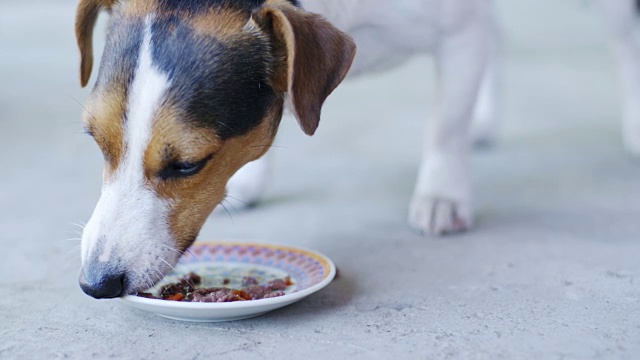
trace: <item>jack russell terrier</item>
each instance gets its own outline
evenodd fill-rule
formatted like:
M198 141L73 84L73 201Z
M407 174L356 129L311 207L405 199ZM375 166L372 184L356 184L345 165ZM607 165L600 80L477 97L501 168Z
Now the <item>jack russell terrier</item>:
M93 68L92 32L101 9L111 13L104 52L96 82L83 115L87 132L95 139L105 158L102 195L82 235L82 268L79 282L84 292L96 298L114 298L146 289L168 273L197 236L206 218L226 195L227 182L231 188L244 189L244 198L259 196L265 165L260 159L274 140L286 102L305 133L312 136L318 126L324 101L347 75L388 68L415 54L429 52L435 55L439 81L439 104L434 122L428 126L422 164L410 207L409 224L426 233L446 233L466 230L472 223L472 215L468 160L471 137L479 141L490 139L494 131L498 72L495 66L497 39L490 0L80 0L76 20L76 34L81 56L81 85L87 85ZM625 135L630 150L640 153L640 103L634 102L640 94L640 54L632 36L633 0L605 0L626 86Z

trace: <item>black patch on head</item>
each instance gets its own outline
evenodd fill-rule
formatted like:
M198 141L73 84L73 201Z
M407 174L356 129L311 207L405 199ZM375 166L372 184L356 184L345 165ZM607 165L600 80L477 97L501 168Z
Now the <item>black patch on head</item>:
M167 74L171 82L165 104L184 110L184 120L192 122L197 126L213 127L222 140L245 134L259 124L277 96L268 82L270 64L273 60L268 43L255 36L244 35L241 39L222 42L213 37L195 33L192 28L185 24L174 14L154 20L152 27L152 55L154 64Z
M126 18L117 13L112 16L107 33L108 33L96 84L95 87L105 87L107 88L115 86L123 88L117 89L124 93L125 98L127 97L128 89L133 80L134 75L137 67L139 54L143 39L144 31L144 23L142 19L138 19Z
M167 97L168 105L176 105L178 109L185 109L184 120L193 122L198 126L213 127L222 139L239 136L249 131L259 124L265 113L278 97L268 83L269 71L273 61L270 45L261 39L247 35L236 41L221 42L210 36L198 35L177 16L181 12L199 12L218 7L227 7L245 12L248 20L251 12L262 6L265 0L159 0L160 13L170 14L155 19L152 28L152 39L153 63L169 75L172 85ZM126 100L138 65L139 54L144 35L145 19L129 17L115 10L111 16L106 43L95 87L122 92ZM288 0L298 7L298 0Z

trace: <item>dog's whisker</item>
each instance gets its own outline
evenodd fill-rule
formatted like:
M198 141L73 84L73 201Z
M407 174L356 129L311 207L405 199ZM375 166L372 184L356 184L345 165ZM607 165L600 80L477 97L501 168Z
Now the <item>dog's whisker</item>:
M184 255L183 254L183 253L172 247L168 245L164 244L159 244L162 246L174 252L180 256ZM188 247L185 251L186 252L195 257L195 253L194 255Z
M184 253L182 253L176 249L164 244L160 244L169 250L176 253L178 256L178 264L182 263L181 262L181 258L183 254ZM193 252L192 254L188 248L187 251L188 252L193 256Z
M94 115L79 101L77 99L70 95L68 95L72 100L78 104L81 108L85 110L90 118L94 121L96 121L96 119Z
M159 276L158 275L158 279L157 281L163 280L161 279L165 276L164 275L158 268L155 268L155 270Z
M147 273L143 279L147 287L147 289L149 289L153 287L153 282L150 275L148 274Z
M224 199L220 204L226 212L228 215L232 223L234 222L233 217L231 213L228 209L224 204L224 200L225 201ZM232 206L231 203L230 206Z
M250 148L257 148L261 147L274 148L291 149L290 148L285 146L271 145L252 145L254 146L250 146Z
M218 121L217 124L221 125L232 131L234 131L234 129L228 125L220 121Z
M191 255L191 256L196 257L196 256L188 247L185 251Z
M157 258L157 259L163 262L171 268L171 270L173 270L176 268L173 266L164 259L160 257Z
M80 251L82 247L78 246L74 248L65 254L63 257L64 258L76 252L76 251Z
M86 223L82 223L70 222L70 224L75 226L81 229L82 230L86 227Z
M240 202L245 205L247 206L251 205L249 203L242 200L233 196L227 194L226 197L229 198L230 198L239 202Z
M73 262L81 259L81 256L79 255L76 256L66 261L64 266L67 266Z
M182 256L182 253L176 249L172 247L165 244L161 244L159 245L163 246L171 251L173 251L174 252L180 256Z
M69 230L65 231L69 234L81 236L83 235L82 232L84 230L78 230L74 228L74 229Z

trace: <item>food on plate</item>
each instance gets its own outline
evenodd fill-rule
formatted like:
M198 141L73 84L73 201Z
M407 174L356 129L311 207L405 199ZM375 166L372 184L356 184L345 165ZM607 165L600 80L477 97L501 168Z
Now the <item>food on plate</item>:
M221 287L199 288L202 282L202 278L193 272L181 278L178 282L165 285L160 288L157 296L150 293L137 293L138 296L146 298L182 302L201 302L205 303L247 301L273 298L285 295L284 291L289 286L294 285L290 277L272 280L262 286L255 277L244 277L242 280L242 289L236 289L225 287ZM224 279L221 284L228 285L231 283L231 279Z

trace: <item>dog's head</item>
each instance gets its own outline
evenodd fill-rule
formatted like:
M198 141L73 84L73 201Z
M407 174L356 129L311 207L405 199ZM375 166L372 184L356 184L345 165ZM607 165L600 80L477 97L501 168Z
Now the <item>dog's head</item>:
M262 156L274 139L283 112L284 94L288 94L293 112L304 132L312 136L318 125L323 102L345 77L355 54L355 47L351 39L317 15L306 12L285 0L80 0L76 21L76 35L81 54L81 84L87 85L92 69L92 33L99 12L104 9L111 13L105 48L96 84L87 103L84 118L87 130L95 139L105 158L104 179L102 195L82 237L82 268L80 282L84 292L98 298L116 297L145 289L165 275L195 239L206 218L225 196L225 186L230 177L245 164Z

